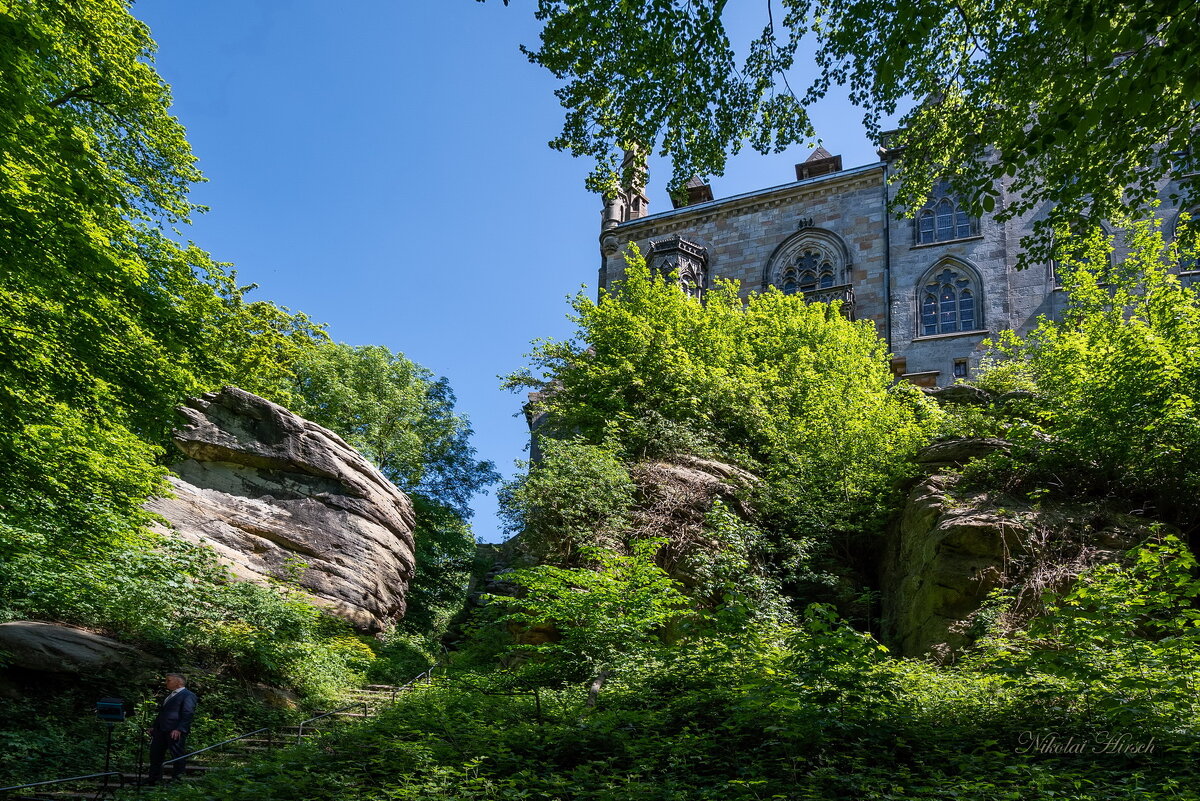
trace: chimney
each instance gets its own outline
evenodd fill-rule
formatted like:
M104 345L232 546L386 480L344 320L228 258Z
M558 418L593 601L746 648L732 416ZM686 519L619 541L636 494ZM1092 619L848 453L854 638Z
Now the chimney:
M840 155L832 155L819 145L814 152L803 163L795 165L796 179L801 180L834 173L842 170L842 161Z
M672 196L673 207L677 209L683 207L714 200L711 186L703 181L699 176L693 176L686 184L683 192Z

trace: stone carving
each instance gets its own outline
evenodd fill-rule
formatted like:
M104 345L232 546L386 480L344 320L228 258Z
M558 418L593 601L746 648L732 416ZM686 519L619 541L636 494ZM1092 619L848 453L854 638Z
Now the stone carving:
M188 423L174 433L174 441L188 458L174 467L171 485L176 497L151 499L147 508L163 517L178 536L211 546L242 579L283 578L300 561L299 584L319 603L364 631L375 632L404 615L405 593L413 571L413 508L408 498L336 434L255 395L231 386L191 401L179 410Z
M676 236L653 242L650 251L650 262L654 270L666 276L676 275L681 287L688 296L700 298L708 284L708 253L704 247Z

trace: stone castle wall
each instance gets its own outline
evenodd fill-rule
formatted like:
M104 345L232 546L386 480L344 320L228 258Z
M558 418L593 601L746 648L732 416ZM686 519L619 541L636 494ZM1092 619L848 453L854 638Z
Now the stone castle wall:
M841 260L833 292L806 292L811 298L847 297L854 318L874 321L893 354L893 370L916 384L945 385L977 366L983 340L1008 328L1026 334L1041 316L1060 317L1066 298L1056 287L1051 265L1015 270L1021 240L1046 209L1034 209L1025 216L1000 224L990 215L976 221L969 235L924 244L918 243L914 220L886 213L893 187L887 188L887 163L879 162L724 199L715 200L633 219L606 210L601 237L600 287L607 287L624 273L626 248L633 242L653 265L655 245L678 237L704 250L707 257L707 285L717 278L738 279L743 295L782 283L778 266L811 244ZM930 334L923 328L921 298L935 275L947 275L946 270L974 293L975 324L964 330ZM1169 235L1178 212L1166 199L1170 187L1163 187L1164 217ZM1124 255L1118 241L1115 260ZM1002 185L1001 208L1008 199Z

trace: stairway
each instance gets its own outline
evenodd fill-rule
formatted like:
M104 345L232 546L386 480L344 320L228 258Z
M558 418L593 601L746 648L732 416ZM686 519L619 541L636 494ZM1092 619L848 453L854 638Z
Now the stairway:
M373 684L352 690L343 697L344 702L332 711L318 714L297 725L283 727L277 731L266 731L230 741L189 758L182 781L192 781L212 771L241 765L281 747L289 747L303 740L319 736L332 728L347 722L357 722L372 717L396 700L398 695L426 674L403 686ZM122 772L120 776L84 777L74 781L0 794L0 801L37 801L72 800L137 797L139 786L146 778L145 772ZM171 765L163 770L166 777L171 776Z

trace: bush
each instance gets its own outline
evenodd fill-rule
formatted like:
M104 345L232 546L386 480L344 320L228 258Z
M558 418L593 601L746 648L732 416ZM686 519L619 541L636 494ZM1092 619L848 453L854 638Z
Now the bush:
M1143 504L1142 511L1194 528L1200 520L1200 298L1168 271L1182 257L1177 245L1166 245L1154 222L1145 221L1127 225L1124 235L1130 255L1110 269L1112 241L1099 230L1065 253L1059 268L1070 301L1062 322L1043 319L1025 340L1007 332L994 343L995 352L980 380L993 386L1031 388L1035 394L1009 422L1008 435L1022 447L1010 467L1026 489L1048 489L1064 495L1121 496Z

